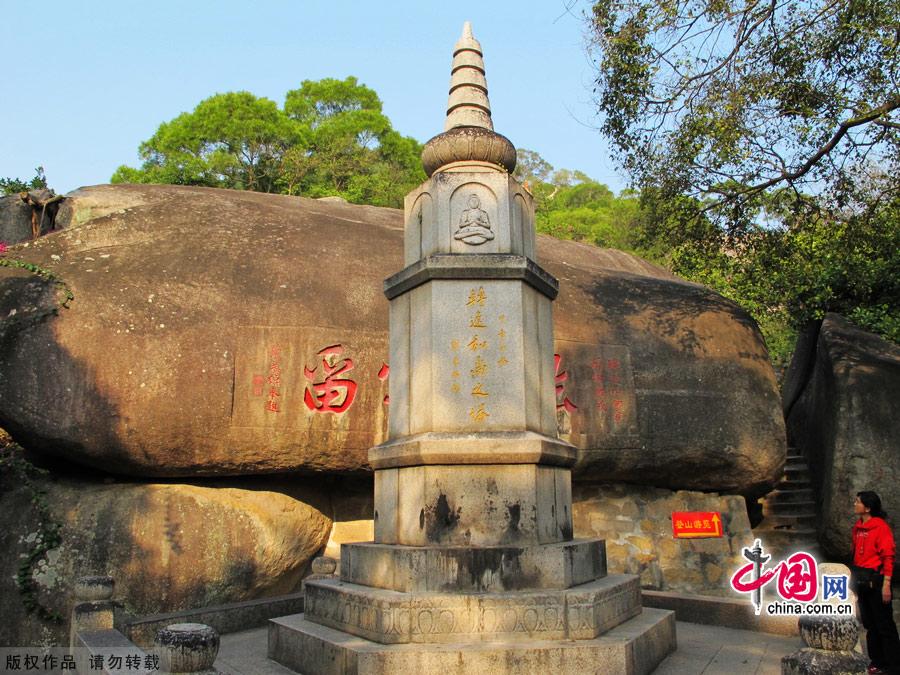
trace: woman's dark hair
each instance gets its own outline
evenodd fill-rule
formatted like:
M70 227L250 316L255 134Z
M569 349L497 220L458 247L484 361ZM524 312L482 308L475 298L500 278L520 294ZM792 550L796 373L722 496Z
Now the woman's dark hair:
M862 504L867 508L870 509L870 515L884 519L888 516L883 509L879 495L873 491L862 491L857 493L857 496Z

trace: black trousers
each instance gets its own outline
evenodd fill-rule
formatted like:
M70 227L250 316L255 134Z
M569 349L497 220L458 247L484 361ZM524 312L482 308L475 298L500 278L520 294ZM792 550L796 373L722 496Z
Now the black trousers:
M867 632L866 637L869 659L878 667L894 675L900 675L900 640L897 627L893 619L892 603L883 604L881 586L873 588L861 588L857 589L860 619Z

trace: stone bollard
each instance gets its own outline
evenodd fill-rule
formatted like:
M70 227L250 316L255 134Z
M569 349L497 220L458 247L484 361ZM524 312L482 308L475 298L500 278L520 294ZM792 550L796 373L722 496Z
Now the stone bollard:
M305 591L305 585L307 581L319 579L330 578L335 574L337 567L337 560L326 556L320 556L313 559L311 566L311 574L303 579L301 583L301 590Z
M165 673L200 673L211 675L218 672L212 667L219 650L219 636L216 630L209 626L197 623L181 623L170 625L158 631L154 644L155 651L158 655L160 670Z
M112 599L115 586L114 578L107 576L99 575L79 577L76 581L74 587L76 602L72 611L70 626L70 647L77 647L75 637L78 632L87 631L107 630L114 628L114 617L116 604Z
M337 564L333 558L321 556L314 559L311 566L312 572L314 575L321 576L330 576L334 574Z
M855 651L859 638L859 625L856 616L821 615L823 616L804 616L799 619L800 635L806 647L792 654L782 658L782 675L844 675L867 674L867 660L860 651ZM835 563L824 563L818 566L819 572L824 575L846 575L849 579L850 571L846 566ZM855 594L848 590L848 600L839 602L851 602L855 607L856 601ZM839 601L833 599L825 602L836 605Z

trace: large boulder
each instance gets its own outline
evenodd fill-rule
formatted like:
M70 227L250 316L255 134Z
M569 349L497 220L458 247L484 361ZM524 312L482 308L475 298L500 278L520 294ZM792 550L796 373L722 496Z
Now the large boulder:
M32 208L17 194L4 196L0 196L0 242L9 245L28 240L32 237Z
M87 187L69 195L56 220L62 230L13 253L53 270L75 294L70 309L58 311L55 291L15 272L0 272L0 423L27 446L112 472L146 477L229 475L294 471L351 475L368 473L367 449L385 439L387 403L387 306L381 281L402 268L402 213L394 210L263 194L188 187L136 185ZM540 236L538 261L561 281L555 313L561 431L582 450L576 472L582 477L643 483L666 487L750 493L764 491L778 477L784 458L784 432L775 379L759 331L747 314L721 296L625 253Z
M787 422L789 438L808 458L818 502L818 535L826 554L835 559L848 560L851 554L850 529L854 520L853 501L857 492L869 489L878 492L887 511L896 513L900 507L900 445L900 416L897 403L900 399L900 347L858 327L837 314L827 314L819 327L813 327L805 337L804 343L813 346L798 350L789 370L786 391L795 392L786 402L789 406Z
M259 480L245 479L245 488L180 484L144 484L99 482L80 477L36 480L34 487L45 492L49 521L61 524L61 544L38 558L27 577L35 581L31 596L64 618L62 625L41 620L25 611L25 600L15 582L20 564L46 534L39 511L33 504L34 490L8 476L2 483L3 505L0 514L0 612L0 645L65 644L68 636L67 622L74 599L74 580L84 575L109 574L116 580L115 598L123 602L125 611L137 616L260 598L296 591L310 559L327 541L331 525L326 496L314 486L287 482L265 485Z

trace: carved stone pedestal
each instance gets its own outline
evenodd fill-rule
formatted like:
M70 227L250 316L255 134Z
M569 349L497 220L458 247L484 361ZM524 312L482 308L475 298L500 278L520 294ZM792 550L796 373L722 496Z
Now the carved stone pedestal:
M544 640L537 638L510 640L499 638L488 641L427 643L382 644L306 620L302 614L272 620L269 629L269 656L300 673L344 674L409 673L420 675L428 673L458 674L465 673L495 674L550 673L578 674L591 673L650 673L675 647L675 622L673 614L664 610L644 609L640 614L593 639L575 640Z

